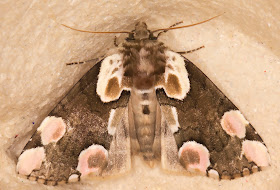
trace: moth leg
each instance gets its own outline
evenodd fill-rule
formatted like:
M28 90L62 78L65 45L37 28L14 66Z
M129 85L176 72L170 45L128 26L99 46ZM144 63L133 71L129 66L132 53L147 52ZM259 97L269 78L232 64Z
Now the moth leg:
M67 66L70 65L85 64L88 63L86 64L99 61L99 58L95 58L90 60L78 62L66 63Z
M203 46L202 46L198 48L187 51L177 52L176 53L182 54L193 53L195 51L199 50L203 48L205 48L204 44Z
M183 21L179 21L181 22L178 22L170 26L169 28L171 28L183 23ZM166 30L159 32L157 36L155 37L157 38L163 33L165 33L169 30Z
M118 47L119 44L117 44L117 37L115 35L114 39L114 43L115 47Z

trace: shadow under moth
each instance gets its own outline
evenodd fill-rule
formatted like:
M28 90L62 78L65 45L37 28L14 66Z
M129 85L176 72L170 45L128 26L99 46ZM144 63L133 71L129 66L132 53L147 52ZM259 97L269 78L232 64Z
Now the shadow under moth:
M57 105L42 122L35 133L26 145L18 159L17 172L22 176L49 185L54 185L79 181L84 178L95 176L106 176L119 174L129 171L132 166L131 157L135 154L141 154L145 162L152 167L158 160L164 170L176 172L196 173L219 179L232 179L245 176L258 171L269 165L270 160L267 148L259 135L238 109L213 83L210 79L191 62L180 54L169 49L161 42L157 40L161 33L173 29L184 28L172 26L168 28L149 31L145 22L138 22L132 32L110 32L114 33L128 33L129 35L123 43L118 46L117 53L108 56L91 68ZM160 32L156 37L154 32Z

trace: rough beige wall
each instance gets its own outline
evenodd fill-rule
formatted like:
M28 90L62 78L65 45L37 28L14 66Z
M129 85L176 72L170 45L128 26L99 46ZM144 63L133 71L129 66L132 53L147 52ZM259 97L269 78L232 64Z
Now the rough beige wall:
M163 1L111 1L70 0L50 1L8 1L2 0L0 4L1 48L0 77L0 189L7 189L146 189L275 189L279 189L280 168L280 150L277 142L280 134L280 74L280 53L279 49L280 39L279 33L280 29L280 6L277 0L261 1L229 0ZM190 50L205 44L204 49L186 56L207 74L240 109L263 138L271 154L272 165L268 170L243 178L231 181L217 181L204 177L191 177L170 175L162 172L159 167L152 169L146 168L137 157L134 161L134 169L127 175L107 180L100 180L67 186L53 187L48 187L20 179L15 172L14 156L26 142L26 138L42 119L81 76L89 69L91 65L65 67L66 62L87 60L100 57L105 54L109 48L113 47L113 35L95 35L75 32L60 26L58 23L63 23L83 29L109 31L116 30L132 30L136 21L145 20L151 29L168 26L179 21L183 20L185 24L200 21L221 13L226 12L223 16L205 24L186 29L172 31L162 36L161 40L174 51Z

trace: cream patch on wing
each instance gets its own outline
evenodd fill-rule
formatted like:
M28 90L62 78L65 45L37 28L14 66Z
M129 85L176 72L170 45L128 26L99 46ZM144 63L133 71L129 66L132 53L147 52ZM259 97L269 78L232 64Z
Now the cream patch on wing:
M34 148L26 150L21 154L18 160L17 167L17 171L19 174L26 175L30 175L33 170L39 170L43 161L45 158L45 152L43 147L36 147L38 148Z
M108 123L108 132L110 135L114 135L116 130L116 127L114 123L115 117L115 109L111 109Z
M111 109L109 118L108 123L108 133L113 136L115 134L117 126L118 126L120 122L123 117L125 110L125 108L118 108L116 109Z
M97 87L96 91L100 98L103 102L108 102L116 100L120 97L121 93L124 89L127 90L131 90L127 88L124 88L122 84L124 71L123 64L123 58L122 54L114 54L112 55L107 57L102 61L99 74L98 76Z
M99 175L107 165L108 157L108 152L103 146L94 144L89 147L81 152L78 159L78 164L77 169L81 174L82 177L88 175L92 173L96 175Z
M242 142L242 155L243 153L250 163L252 161L258 166L269 166L270 161L270 157L268 153L268 151L265 145L258 141L246 140Z
M182 58L180 54L170 51L166 51L165 54L167 58L164 76L164 80L163 84L160 85L155 88L163 88L165 92L168 97L177 99L182 100L185 98L190 89L190 82L189 80L187 71L185 67L185 63L183 58Z
M183 167L184 167L189 171L198 171L204 173L206 173L206 171L210 164L210 155L208 149L204 146L194 141L187 141L189 142L185 142L179 150L178 154L180 163L181 163Z
M61 139L65 133L66 131L66 125L62 118L61 117L47 116L43 121L40 126L37 130L38 131L41 133L41 138L43 146L53 142L55 143Z
M228 135L232 136L236 136L240 138L244 138L246 133L246 125L250 124L249 123L241 113L237 110L230 110L232 111L225 112L221 120L221 125L222 127Z
M161 110L162 110L164 114L163 114L165 119L167 123L170 128L171 132L173 133L177 132L180 126L178 120L178 115L176 107L170 106L161 106Z

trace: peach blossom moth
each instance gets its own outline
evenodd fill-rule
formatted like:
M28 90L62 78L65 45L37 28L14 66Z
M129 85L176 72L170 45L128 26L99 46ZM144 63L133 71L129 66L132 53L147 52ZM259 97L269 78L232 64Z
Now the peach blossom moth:
M133 154L141 154L145 162L151 166L158 160L164 170L176 172L189 172L198 173L218 179L232 179L245 176L269 165L270 160L267 148L259 135L234 104L216 87L210 79L191 62L180 54L169 49L161 42L157 40L159 35L154 37L154 33L183 27L174 27L150 31L144 22L138 22L132 32L120 32L129 33L129 37L117 49L116 53L108 56L91 68L57 105L42 122L37 130L25 147L18 159L17 172L31 180L50 185L79 181L90 176L107 176L127 172L132 167L131 158Z

